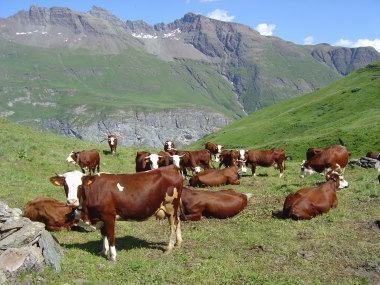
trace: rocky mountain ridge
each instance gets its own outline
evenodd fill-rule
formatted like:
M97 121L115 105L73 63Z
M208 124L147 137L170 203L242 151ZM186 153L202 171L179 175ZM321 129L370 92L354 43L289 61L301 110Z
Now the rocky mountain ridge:
M171 66L174 73L181 74L184 86L195 94L213 102L222 90L229 98L227 102L222 98L218 104L222 104L224 109L232 107L230 101L235 100L233 108L240 108L233 116L238 117L245 113L249 114L264 107L292 97L313 91L361 67L380 59L380 54L373 48L351 48L334 47L326 44L302 46L274 37L263 36L251 28L242 24L219 21L191 13L169 24L159 23L151 26L143 21L122 21L108 11L94 6L87 14L60 7L45 8L32 5L28 11L22 11L6 19L0 19L0 39L26 47L39 47L49 50L60 50L70 51L85 50L88 55L120 55L135 50L161 60L163 65ZM127 121L121 116L116 118L109 114L101 113L100 118L111 117L109 132L125 133L121 129L133 132L134 126L139 125L141 130L145 128L144 135L132 135L133 139L125 143L129 145L161 146L162 141L168 138L180 141L183 145L231 122L231 115L206 103L213 110L205 111L202 104L198 107L191 104L186 108L173 105L170 113L152 110L143 115L147 118L154 118L165 123L152 124L150 119L139 121L136 116L129 116ZM91 63L85 62L86 66L68 66L67 61L58 62L69 75L69 79L63 83L58 79L48 79L39 73L43 70L58 70L62 68L37 61L30 64L26 72L19 74L15 67L3 65L2 70L4 75L0 75L10 90L15 90L13 95L5 94L19 98L17 90L29 84L31 78L41 84L41 90L54 89L64 84L67 89L72 89L70 79L80 83L85 89L78 90L78 94L91 94L93 82L99 82L105 73ZM9 100L0 107L0 113L14 120L42 128L48 126L66 135L95 140L105 133L101 128L102 123L100 119L77 126L73 125L67 111L47 119L39 117L37 109L35 118L16 119L19 112L16 108L21 101ZM111 94L130 89L132 85L124 79L133 77L136 72L127 73L113 76L121 76L117 84L107 84L107 93ZM144 83L148 90L157 90L157 84L165 84L169 82L158 78L154 80L141 71L141 77L148 76ZM114 109L113 113L139 113L131 103L129 109ZM4 47L0 55L6 63L13 52ZM45 104L42 94L35 94L36 105ZM125 99L139 91L137 85L136 90L126 91ZM16 77L26 82L12 83L6 79ZM187 121L182 122L180 128L175 122L183 121L183 113L187 114ZM134 68L151 70L149 60L143 68L139 66ZM78 121L81 116L71 113L73 122ZM57 102L49 102L48 108L57 108ZM211 78L205 79L204 75L216 73ZM150 100L145 96L141 96L141 101ZM9 84L22 84L15 87ZM174 91L170 96L177 97ZM161 114L168 118L160 119ZM74 105L67 109L78 108ZM167 129L168 124L174 129Z

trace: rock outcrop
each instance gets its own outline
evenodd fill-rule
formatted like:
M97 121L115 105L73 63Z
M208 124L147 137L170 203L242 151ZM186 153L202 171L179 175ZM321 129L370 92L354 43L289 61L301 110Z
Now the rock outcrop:
M22 216L22 210L15 208L9 208L6 203L0 201L0 283L8 281L16 280L22 273L26 273L34 271L42 271L46 265L52 266L58 273L61 269L60 264L60 260L63 255L63 251L57 242L45 228L44 223L34 222Z

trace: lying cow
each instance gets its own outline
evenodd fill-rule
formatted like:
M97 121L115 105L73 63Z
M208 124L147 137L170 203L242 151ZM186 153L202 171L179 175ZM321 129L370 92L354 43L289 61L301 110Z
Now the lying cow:
M111 154L115 154L116 153L117 145L117 141L118 143L116 135L108 135L108 143L110 148Z
M211 142L207 142L205 145L205 149L209 150L211 153L212 154L214 155L216 163L217 162L219 162L219 156L224 146L216 144Z
M285 153L284 149L272 149L270 150L249 150L245 152L245 160L246 166L251 166L252 172L252 176L256 176L256 166L267 167L273 166L280 171L279 177L283 177L283 172L286 168L285 161Z
M95 170L100 171L100 157L98 152L94 149L92 150L84 150L80 152L71 152L67 158L66 161L74 164L75 165L79 165L79 166L84 174L86 169L87 170L88 170L91 176L91 172L95 174Z
M306 161L304 160L301 165L300 176L302 178L307 175L310 175L314 173L318 173L324 175L331 171L338 171L344 175L344 171L346 166L348 162L349 153L347 149L344 145L335 145L321 149L316 154Z
M99 222L103 222L104 226L100 229L103 237L103 248L102 253L107 256L110 251L110 261L116 261L115 236L115 221L117 216L124 220L135 220L142 221L154 215L159 219L168 218L171 229L170 239L166 251L171 253L177 239L177 246L180 247L182 242L179 217L177 213L183 185L183 180L178 168L173 165L150 171L131 174L106 174L102 173L94 176L84 176L80 171L73 171L49 178L53 185L58 186L63 186L66 193L67 205L74 208L82 207L81 217L85 223L92 224Z
M190 178L189 182L191 186L211 186L209 187L224 185L228 184L235 185L240 185L238 170L237 166L232 166L222 169L209 169L198 173Z
M51 198L37 198L33 200L28 202L23 212L23 215L28 218L32 221L40 222L45 224L47 230L52 231L70 231L72 227L76 224L78 220L75 217L74 209L65 205L65 204Z
M222 219L234 216L246 207L247 201L251 196L251 194L241 194L236 192L231 189L225 190L221 190L216 192L200 190L192 190L184 187L182 191L181 202L181 220L188 220L197 221L201 220L202 216Z
M336 207L338 203L336 193L337 189L348 187L348 183L338 173L330 172L326 176L326 182L317 187L310 187L301 189L295 193L292 193L288 195L284 203L283 212L283 216L295 219L310 219L321 213L327 213L332 208Z

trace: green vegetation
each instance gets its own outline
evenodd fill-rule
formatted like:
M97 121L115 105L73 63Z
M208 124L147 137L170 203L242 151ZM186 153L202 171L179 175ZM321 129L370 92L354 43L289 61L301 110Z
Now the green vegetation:
M379 209L380 203L380 191L375 170L349 166L346 172L346 178L350 183L350 187L338 193L339 206L328 213L307 221L286 220L276 217L276 213L281 210L286 195L303 187L312 186L324 179L318 175L302 179L298 177L299 161L288 161L284 177L280 179L277 171L272 168L257 168L258 177L244 176L239 186L226 186L208 190L233 188L239 192L254 194L246 208L238 215L227 220L207 219L196 222L182 222L183 247L166 256L162 251L169 239L169 229L166 222L161 223L153 218L144 222L116 222L116 247L119 261L113 263L98 255L102 245L100 232L61 232L53 233L63 248L65 253L61 263L62 271L56 274L50 267L39 273L21 276L19 283L24 285L30 278L32 283L57 284L267 284L374 284L379 277L380 259ZM56 174L72 170L75 166L67 164L65 160L70 151L96 148L101 153L101 171L117 173L134 173L134 159L137 149L120 146L116 155L110 155L108 145L89 142L40 133L0 118L0 200L7 202L9 206L23 208L28 201L38 197L51 197L61 201L65 200L63 189L52 185L48 179ZM304 152L303 148L296 156L301 157ZM362 84L360 89L359 93L367 89ZM361 122L368 122L363 117ZM251 135L258 135L254 133L245 133Z
M304 159L306 149L310 147L324 147L339 143L337 138L341 138L349 149L353 157L358 157L364 155L369 151L380 151L380 141L379 137L380 129L380 79L372 76L380 74L380 62L376 62L314 92L284 101L275 105L267 107L229 125L224 128L201 139L188 148L197 149L204 146L205 142L210 141L224 145L228 148L262 149L279 148L285 148L286 154L298 159Z

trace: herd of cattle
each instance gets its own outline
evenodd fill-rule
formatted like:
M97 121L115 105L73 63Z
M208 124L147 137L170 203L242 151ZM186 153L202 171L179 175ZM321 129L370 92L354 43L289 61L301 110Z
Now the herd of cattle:
M222 150L223 146L207 142L204 149L196 151L178 151L171 140L164 143L164 150L157 153L137 152L135 161L136 165L136 174L112 174L100 172L100 157L96 149L70 153L66 161L78 165L82 171L75 170L51 177L50 182L56 186L63 186L66 194L66 204L50 198L38 198L28 203L23 214L32 220L45 223L47 229L54 231L69 230L75 225L100 228L103 238L103 255L108 256L110 260L116 261L115 236L115 220L144 220L154 215L158 219L168 218L170 226L170 238L166 251L171 252L175 246L180 247L182 242L180 220L200 220L202 216L220 218L232 217L244 209L251 194L238 193L231 189L216 191L196 190L185 187L184 182L187 178L190 186L195 187L228 185L239 185L241 174L247 172L247 167L250 167L254 176L257 166L266 167L274 166L282 176L286 167L285 162L287 158L283 149L260 150ZM306 159L301 163L300 177L314 173L318 173L326 177L326 182L314 187L304 188L287 196L283 208L283 216L295 219L310 219L337 206L336 189L348 187L348 183L344 179L345 168L348 162L349 152L340 139L340 144L324 148L309 148L306 153ZM110 135L108 141L112 154L116 154L117 140L116 135ZM219 169L211 168L210 163L212 159L219 164ZM192 176L188 177L188 170L192 172ZM380 172L380 162L377 166ZM376 158L380 159L378 153Z

